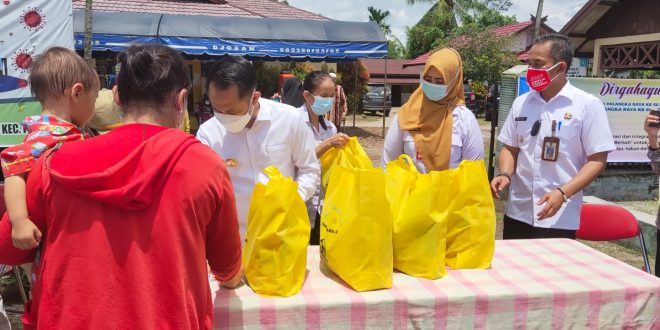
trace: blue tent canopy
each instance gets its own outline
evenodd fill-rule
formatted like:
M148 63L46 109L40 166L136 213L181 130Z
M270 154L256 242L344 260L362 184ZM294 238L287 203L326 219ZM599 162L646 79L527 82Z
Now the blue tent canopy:
M349 60L361 58L383 58L387 56L387 41L381 29L374 22L347 22L337 21L232 17L105 12L93 12L93 26L92 49L98 51L122 51L134 44L157 43L169 46L189 55L234 55L280 59L325 60ZM74 13L74 29L77 49L83 49L84 12L77 9Z

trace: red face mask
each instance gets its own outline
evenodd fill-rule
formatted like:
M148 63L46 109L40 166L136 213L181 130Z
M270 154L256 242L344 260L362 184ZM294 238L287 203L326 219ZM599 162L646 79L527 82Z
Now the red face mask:
M539 69L529 68L527 74L527 81L531 88L538 92L544 91L557 76L550 78L549 71L553 69L562 62L559 62L549 68L545 69Z

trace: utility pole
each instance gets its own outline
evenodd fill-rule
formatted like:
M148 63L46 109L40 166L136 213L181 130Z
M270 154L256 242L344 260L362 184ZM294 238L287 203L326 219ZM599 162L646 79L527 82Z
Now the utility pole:
M537 10L535 22L534 37L534 39L538 38L538 37L540 33L540 28L542 20L542 16L543 0L539 0Z
M92 4L92 0L85 0L85 13L84 36L84 58L87 63L91 65L92 63L92 9L93 5Z

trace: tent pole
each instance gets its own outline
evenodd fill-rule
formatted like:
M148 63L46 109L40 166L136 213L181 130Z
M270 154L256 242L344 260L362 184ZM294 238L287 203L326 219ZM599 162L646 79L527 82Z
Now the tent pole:
M387 86L388 71L387 69L388 59L389 58L385 57L384 76L384 96L383 101L382 132L382 137L385 138L386 114L387 100L388 93Z
M353 128L357 127L356 126L356 121L357 105L358 85L358 73L359 69L358 60L357 58L355 61L355 79L354 90L354 94L353 107L354 105L353 114Z

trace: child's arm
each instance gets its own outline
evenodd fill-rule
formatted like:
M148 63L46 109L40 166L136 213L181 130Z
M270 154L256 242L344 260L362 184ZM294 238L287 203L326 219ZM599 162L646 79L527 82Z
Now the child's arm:
M28 250L37 247L41 240L42 234L32 221L29 219L26 202L26 187L25 174L9 176L5 180L5 202L7 207L7 211L12 228L12 239L14 246L20 249Z

